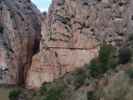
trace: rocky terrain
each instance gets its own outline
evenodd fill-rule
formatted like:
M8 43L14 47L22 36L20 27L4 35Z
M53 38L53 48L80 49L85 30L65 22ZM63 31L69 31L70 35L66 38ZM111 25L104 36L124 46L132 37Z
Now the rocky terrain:
M72 71L85 65L85 64L90 62L92 58L96 57L98 54L98 50L99 46L101 43L106 42L113 45L114 46L119 48L127 45L127 38L133 30L133 23L132 25L133 19L132 20L133 14L132 8L133 2L133 0L53 0L53 1L49 9L49 10L48 14L45 14L43 19L42 26L42 30L41 32L42 36L40 44L40 52L34 56L33 56L32 60L32 64L30 70L28 71L27 82L26 81L27 86L32 88L35 87L40 87L41 83L52 81L57 78L60 77L66 73Z
M133 88L132 84L133 80L133 0L53 0L48 12L41 13L33 3L29 0L0 0L0 90L1 94L9 94L9 99L12 100L132 100L133 96ZM4 88L3 85L7 85ZM30 91L29 89L33 90L35 91ZM25 88L21 87L24 86Z

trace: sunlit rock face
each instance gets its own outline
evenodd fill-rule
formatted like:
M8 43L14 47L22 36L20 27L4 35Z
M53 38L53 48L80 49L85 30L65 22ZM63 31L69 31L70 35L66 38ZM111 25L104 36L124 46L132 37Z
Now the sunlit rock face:
M52 81L57 78L60 77L66 73L76 69L77 68L85 66L83 65L90 62L90 60L98 55L98 44L105 41L115 46L121 47L121 46L125 44L127 39L128 33L131 33L133 30L133 0L53 0L53 2L49 9L47 16L44 16L44 20L42 22L42 37L40 45L40 52L36 55L33 58L31 67L28 73L27 80L27 86L32 88L36 87L40 87L42 83Z
M27 74L27 70L29 69L31 62L32 55L36 53L38 48L40 37L40 30L41 32L40 25L40 13L38 9L29 1L31 0L0 0L0 83L13 84L23 84L25 80Z

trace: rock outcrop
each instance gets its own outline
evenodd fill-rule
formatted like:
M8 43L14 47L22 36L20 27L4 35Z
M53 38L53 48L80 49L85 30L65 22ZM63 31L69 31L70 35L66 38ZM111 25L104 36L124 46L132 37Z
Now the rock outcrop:
M32 4L30 0L0 0L0 83L5 84L22 84L24 83L26 78L27 72L30 66L32 57L34 54L38 52L39 47L41 26L40 21L40 13L38 9Z
M27 80L27 86L30 87L40 87L42 83L51 81L59 77L60 77L66 73L76 69L77 68L81 67L85 64L90 62L89 61L93 58L97 56L98 47L99 43L104 42L106 42L119 47L125 44L129 33L133 32L133 5L133 0L53 0L48 13L44 18L44 20L42 23L42 37L40 45L40 52L36 55L33 58L31 67L28 73Z

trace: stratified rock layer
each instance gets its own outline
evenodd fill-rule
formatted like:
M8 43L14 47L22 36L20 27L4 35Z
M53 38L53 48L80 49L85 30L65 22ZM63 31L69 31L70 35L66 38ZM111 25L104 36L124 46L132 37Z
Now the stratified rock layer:
M36 53L39 44L40 36L40 30L41 32L40 25L40 13L38 9L32 4L30 0L0 0L0 83L13 84L17 84L15 83L22 84L23 84L25 80L27 72L27 71L29 68L31 63L32 55Z

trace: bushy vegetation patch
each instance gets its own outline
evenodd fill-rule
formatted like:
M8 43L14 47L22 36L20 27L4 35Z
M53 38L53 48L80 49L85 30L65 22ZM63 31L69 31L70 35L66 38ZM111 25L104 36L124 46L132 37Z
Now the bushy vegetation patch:
M87 94L87 99L90 100L98 100L96 98L95 91L88 91Z
M83 84L84 86L85 81L87 77L87 74L85 69L78 69L73 73L73 78L74 82L73 86L74 85L76 89L80 88Z
M45 96L44 100L61 100L62 97L63 99L63 87L54 87L56 88L52 88L48 90L46 90L46 98Z
M41 99L42 97L42 100L62 100L62 99L64 96L64 91L66 88L65 84L64 84L63 80L59 79L57 80L55 80L55 81L51 83L47 83L43 84L39 91L39 94L38 94Z
M130 79L133 79L133 68L129 68L126 72Z
M18 100L19 95L21 94L21 90L19 89L14 89L10 91L9 94L9 99L12 100Z
M128 40L129 42L133 42L133 33L131 33L130 35L129 33Z
M99 54L98 58L93 59L88 66L88 67L90 71L91 76L94 77L98 77L103 74L110 69L112 69L116 67L117 65L117 61L115 57L114 56L116 53L115 48L114 48L110 45L106 44L102 44L104 45L101 45L99 52Z
M111 54L113 51L113 47L111 45L104 43L103 43L100 48L99 53L99 61L104 64L106 65L109 61L109 57L110 59Z

